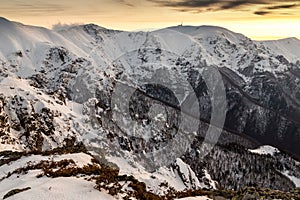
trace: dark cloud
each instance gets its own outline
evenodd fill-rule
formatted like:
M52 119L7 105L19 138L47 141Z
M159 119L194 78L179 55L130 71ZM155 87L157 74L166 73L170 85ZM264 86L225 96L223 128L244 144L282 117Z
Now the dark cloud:
M154 0L148 0L163 6L176 8L180 8L197 9L207 9L213 7L217 10L222 9L226 9L231 8L238 7L245 4L247 4L249 3L245 0L240 0L236 1L230 0L188 0L174 1ZM260 0L253 0L256 1L262 1Z
M216 9L214 10L230 9L239 7L247 5L252 5L259 4L264 5L262 4L267 4L266 0L188 0L174 1L154 0L148 0L163 6L169 7L180 8L200 9L204 8L213 7Z
M279 5L267 7L267 9L271 10L286 9L293 8L297 7L297 4L290 4L288 5Z
M263 15L261 16L265 15L270 14L272 13L269 11L257 11L253 13L257 15Z
M252 2L244 1L230 1L226 2L226 0L223 5L222 4L221 9L231 9L236 8L247 5L256 4L263 4L263 2L261 1L250 1Z
M295 4L290 4L293 3L298 2L298 0L286 0L288 1L280 0L179 0L175 1L167 0L149 0L147 1L153 2L161 6L169 7L174 8L181 11L185 10L188 11L214 11L231 9L236 10L241 10L247 7L259 6L264 7L268 10L273 10L288 9L293 8L299 6ZM256 14L263 15L271 13L268 11L258 11L254 13ZM282 2L291 3L287 5L275 5L279 3L284 3Z
M269 10L276 11L284 9L286 10L287 9L294 8L298 6L299 5L293 4L287 4L283 5L276 5L262 8L264 9L259 11L254 12L254 14L259 15L265 15L273 13ZM282 12L278 14L283 15L290 15L292 14L286 13L282 13Z

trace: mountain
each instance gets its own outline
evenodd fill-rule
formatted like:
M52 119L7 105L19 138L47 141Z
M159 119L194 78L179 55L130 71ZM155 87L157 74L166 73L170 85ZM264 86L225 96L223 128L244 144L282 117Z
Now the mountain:
M281 193L269 191L274 197L299 198L296 187L300 187L299 145L300 139L300 112L299 95L300 59L297 53L300 46L295 38L276 41L253 41L245 36L220 27L208 26L176 26L150 32L128 32L108 29L92 24L75 26L56 31L21 24L1 18L0 23L0 85L0 121L1 159L0 166L2 173L0 183L2 189L0 196L20 192L12 197L21 199L26 197L31 198L42 191L51 198L57 198L66 190L73 194L65 199L83 199L79 194L87 191L83 188L90 187L89 198L97 198L96 189L100 190L103 199L124 198L150 199L161 198L171 199L188 196L192 192L196 195L214 196L213 189L228 191L218 195L228 198L238 195L242 196L264 194L266 188L285 191ZM74 186L70 189L63 189L66 183ZM243 187L256 187L248 190Z
M296 38L287 38L285 39L278 40L272 41L263 41L262 43L268 48L275 54L282 55L290 62L297 62L299 59L300 54L299 51L300 40Z

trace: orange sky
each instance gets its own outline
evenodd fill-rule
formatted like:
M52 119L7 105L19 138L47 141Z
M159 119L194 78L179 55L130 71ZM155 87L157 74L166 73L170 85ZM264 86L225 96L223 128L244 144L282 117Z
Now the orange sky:
M14 21L51 28L54 24L93 23L109 28L127 30L142 30L161 28L180 24L182 21L184 25L215 25L224 27L234 31L242 33L254 39L272 39L288 37L296 37L300 38L300 4L299 0L289 0L285 1L281 0L248 0L213 0L178 0L172 1L150 0L52 0L50 3L42 0L12 0L8 1L4 0L0 0L0 15ZM211 2L217 2L212 5Z

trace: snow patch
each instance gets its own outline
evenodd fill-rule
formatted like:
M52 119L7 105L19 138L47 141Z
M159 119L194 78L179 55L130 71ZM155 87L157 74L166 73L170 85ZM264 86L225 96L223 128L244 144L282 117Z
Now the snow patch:
M268 154L273 156L275 153L279 153L280 152L277 148L267 145L263 146L262 146L257 149L249 149L250 152L262 155L268 155Z
M296 187L300 187L300 178L296 177L292 175L291 176L289 171L285 171L283 172L282 173L282 174L289 178L296 186Z

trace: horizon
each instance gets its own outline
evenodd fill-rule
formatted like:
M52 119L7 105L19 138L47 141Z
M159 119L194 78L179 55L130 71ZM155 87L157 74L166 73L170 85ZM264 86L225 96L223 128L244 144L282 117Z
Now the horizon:
M246 0L229 0L225 1L217 0L213 1L203 0L192 0L194 1L182 0L171 1L163 0L84 0L76 0L72 2L65 0L54 0L50 2L43 2L39 0L29 0L25 2L17 0L3 1L0 10L3 17L12 21L16 21L28 25L40 26L50 29L54 26L61 25L84 24L93 23L106 28L128 31L160 29L181 24L196 26L207 25L223 27L235 32L241 33L254 40L271 40L292 37L300 38L300 5L297 0L288 0L284 2L281 0L258 0L254 1Z
M223 28L238 34L242 34L247 37L248 37L253 40L260 41L266 41L279 40L291 38L295 38L300 40L300 37L291 36L285 37L277 37L275 36L266 38L264 37L258 37L254 38L237 31L232 30L228 28L216 25L203 24L199 25L183 24L172 25L163 27L155 28L144 28L132 30L128 30L112 28L106 27L100 24L94 23L93 22L68 24L64 24L58 23L60 24L55 24L51 27L47 27L39 25L32 24L28 24L18 21L12 20L2 16L0 16L0 18L7 20L14 23L20 23L24 25L38 27L46 28L46 29L54 31L61 30L82 25L93 24L106 29L123 31L134 32L140 32L138 31L146 32L150 32L162 29L180 26L187 27L200 27L207 26L219 28Z

